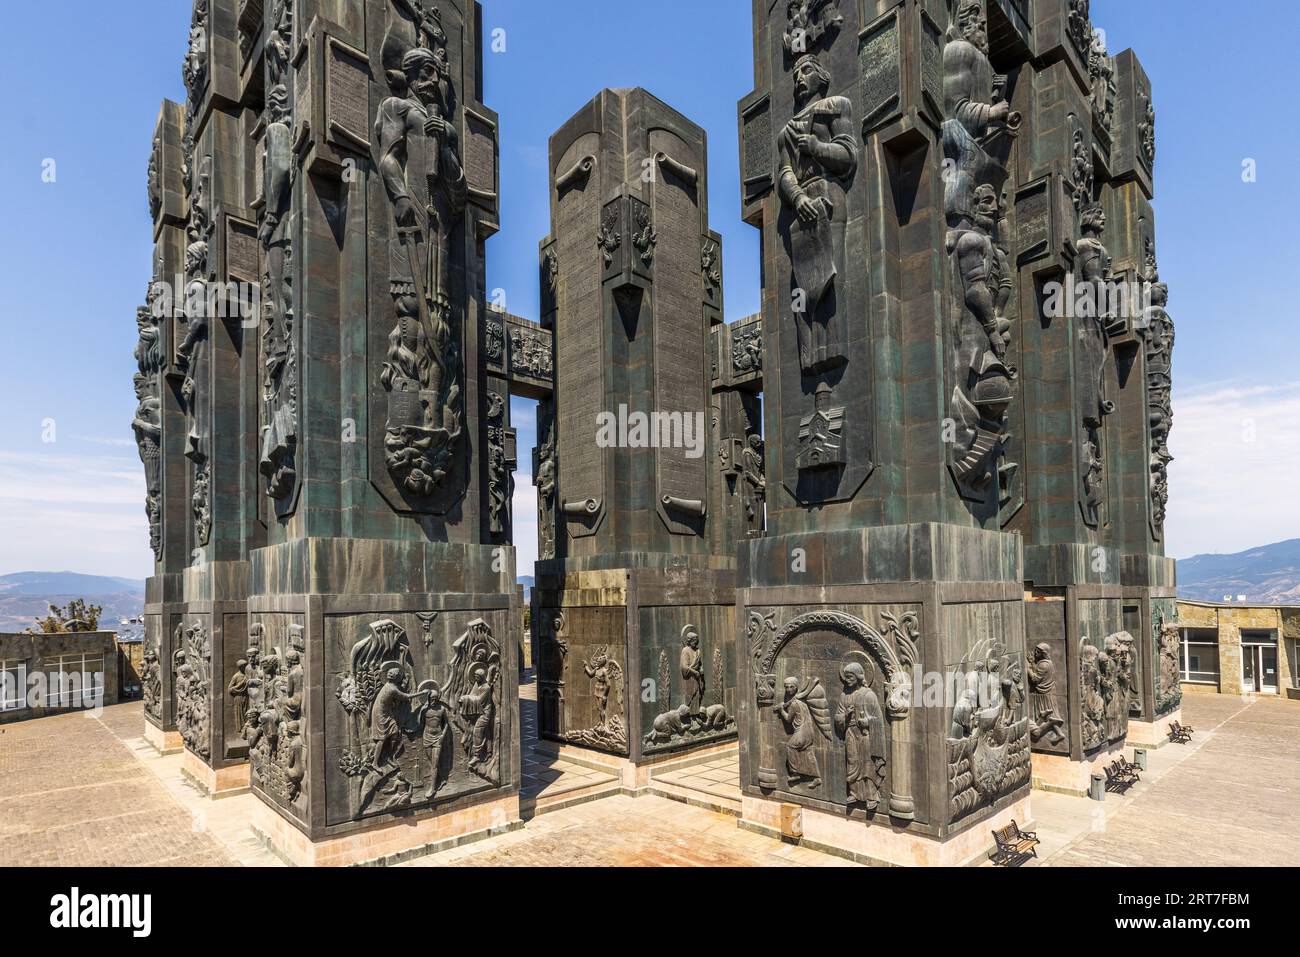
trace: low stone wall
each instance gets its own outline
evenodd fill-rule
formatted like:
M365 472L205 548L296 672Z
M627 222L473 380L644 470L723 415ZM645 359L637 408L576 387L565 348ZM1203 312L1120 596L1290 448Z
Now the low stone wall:
M26 701L23 707L0 712L0 724L89 707L115 705L119 699L119 659L115 633L104 631L39 634L0 634L0 660L8 670L16 663L21 663L27 686L19 690ZM53 697L59 690L48 676L49 670L59 668L60 658L74 656L102 656L103 694L99 700L86 700L82 694L75 694L75 703L70 706L61 706ZM69 690L80 692L82 688L79 670ZM34 679L39 676L45 676L43 684ZM12 689L5 689L7 698Z

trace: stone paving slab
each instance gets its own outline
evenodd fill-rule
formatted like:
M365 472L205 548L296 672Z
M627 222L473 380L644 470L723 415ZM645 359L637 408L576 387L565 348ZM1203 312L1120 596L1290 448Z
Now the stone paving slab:
M99 717L61 715L0 727L0 865L280 866L246 826L257 799L249 793L211 802L180 775L180 755L160 756L140 736L143 718L139 702L106 708ZM1039 866L1171 866L1295 864L1300 858L1300 830L1295 827L1295 802L1300 793L1300 702L1207 695L1184 699L1184 722L1198 729L1192 745L1170 745L1149 753L1150 768L1128 796L1108 795L1105 803L1034 791L1032 812L1041 841ZM409 866L845 866L845 861L739 829L735 816L653 795L634 798L620 795L560 808L528 821L525 828L412 862ZM668 772L675 781L729 795L737 782L736 758L727 756ZM587 767L562 768L548 757L559 773L546 788L565 780L590 780L594 773Z
M237 861L214 835L194 825L192 818L135 756L123 735L139 736L143 727L142 707L138 702L105 708L98 718L82 712L58 715L0 727L0 866L230 866Z

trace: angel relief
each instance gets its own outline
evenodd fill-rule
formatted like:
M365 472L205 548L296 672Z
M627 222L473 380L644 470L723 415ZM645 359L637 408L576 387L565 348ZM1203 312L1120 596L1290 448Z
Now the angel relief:
M817 678L802 680L793 676L784 679L784 699L774 706L774 711L784 726L787 736L785 744L785 762L787 778L791 788L806 784L811 791L822 787L822 773L818 760L816 748L824 740L829 741L831 737L831 718L825 689Z
M416 671L406 631L395 622L387 619L370 624L370 634L352 646L348 670L335 694L348 717L348 745L340 761L340 770L349 780L349 802L352 819L403 809L416 803L434 801L443 791L454 795L475 789L483 783L500 784L501 727L499 717L502 682L500 647L486 622L477 618L452 645L453 657L445 680L430 678L415 684Z

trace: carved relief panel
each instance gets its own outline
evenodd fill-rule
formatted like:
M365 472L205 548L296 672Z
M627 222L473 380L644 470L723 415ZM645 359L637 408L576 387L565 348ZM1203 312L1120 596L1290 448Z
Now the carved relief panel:
M735 737L737 707L734 608L730 606L699 606L688 608L641 608L639 618L642 689L638 711L642 753L656 753ZM653 695L644 693L646 679L652 682Z
M627 717L626 611L622 606L604 607L569 607L561 614L551 607L538 611L542 623L540 657L538 667L539 729L541 737L626 756L629 752Z
M509 629L506 612L433 611L385 616L348 614L326 616L325 767L327 823L334 824L429 806L511 783L516 763L505 747L513 717L502 705L511 698L513 680L502 664L513 651L503 640Z
M309 758L306 676L308 666L304 615L263 613L250 616L246 647L226 689L227 704L240 722L240 733L248 749L252 786L271 802L302 820L306 818ZM226 640L233 644L239 636L232 632Z
M848 610L815 610L778 623L778 613L751 608L746 632L754 684L753 724L748 730L750 779L744 783L773 796L787 795L809 805L848 809L904 824L927 817L926 797L918 792L921 754L910 726L915 668L919 665L920 617L916 609L867 607L869 621Z

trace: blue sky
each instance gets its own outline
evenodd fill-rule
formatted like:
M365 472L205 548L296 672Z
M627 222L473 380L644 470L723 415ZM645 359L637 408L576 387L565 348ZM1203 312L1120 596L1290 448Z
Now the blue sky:
M0 127L7 135L0 157L0 391L6 412L0 432L0 573L48 568L144 578L151 569L142 505L143 481L131 434L134 315L150 271L151 246L144 175L158 103L164 97L181 100L180 64L189 24L189 0L65 0L57 4L7 4L0 59ZM1300 535L1300 381L1300 326L1291 281L1300 274L1300 192L1295 175L1300 129L1291 114L1294 6L1281 0L1255 0L1231 12L1212 0L1093 0L1093 20L1106 30L1112 53L1134 46L1153 80L1158 117L1157 223L1160 261L1178 331L1168 542L1171 555L1236 550ZM644 86L703 126L710 133L711 220L725 239L726 313L732 320L755 312L759 303L757 234L739 220L736 103L752 86L750 0L486 0L485 27L505 29L506 50L486 57L487 103L501 113L502 231L489 244L489 287L504 289L512 312L537 316L536 245L548 230L546 148L548 136L601 87ZM527 455L523 453L516 506L521 572L528 570L534 551ZM530 403L515 406L522 453L534 444ZM1242 182L1245 160L1255 160L1258 181ZM57 162L55 182L41 181L46 159Z

